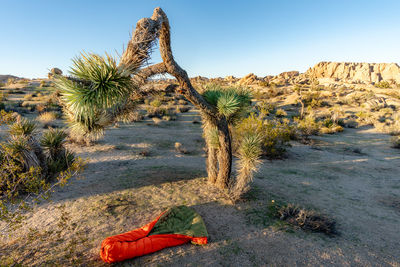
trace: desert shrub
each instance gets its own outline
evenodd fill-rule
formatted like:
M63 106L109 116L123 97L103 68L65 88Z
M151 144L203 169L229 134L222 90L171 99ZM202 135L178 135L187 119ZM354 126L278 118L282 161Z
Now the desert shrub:
M36 123L27 119L23 118L10 125L9 128L9 134L15 136L33 136L35 133L36 135L37 127Z
M5 101L7 101L8 94L4 92L0 92L0 102Z
M70 166L71 166L75 159L75 155L64 147L65 142L68 135L65 131L58 129L53 129L51 128L43 134L40 143L47 157L47 161L49 172L53 174L66 170Z
M189 111L190 109L190 107L188 106L180 105L176 107L176 112L179 113L185 113Z
M151 106L147 108L147 113L146 115L150 118L155 118L153 117L161 118L166 115L168 114L168 110L165 108L153 107Z
M11 123L15 121L16 117L12 112L7 112L4 110L0 110L0 127L2 124L6 124ZM20 115L18 114L16 113L16 115Z
M6 87L5 86L6 84L2 82L0 82L0 88Z
M40 80L40 86L39 84L40 88L46 87L47 84L46 83L43 79L41 82Z
M153 107L157 108L161 106L162 104L162 102L158 99L154 99L154 100L150 102L150 105Z
M301 135L306 138L311 135L316 135L318 134L321 127L321 124L317 122L314 115L313 114L309 114L305 116L304 117L303 119L295 118L295 122L297 123L297 127L300 132Z
M337 132L341 132L343 131L343 127L335 123L331 118L326 118L328 119L323 120L321 124L321 129L320 127L319 133L324 134L332 134Z
M357 118L357 122L362 125L373 125L375 121L374 115L372 113L363 111L359 111L361 112L356 113Z
M32 94L28 94L24 95L23 99L27 101L31 101L32 100L34 95Z
M181 105L188 105L188 102L186 100L182 99L180 99L179 101L178 99L178 104Z
M393 136L392 138L391 136L390 143L391 141L391 146L394 148L400 149L400 136Z
M8 79L6 84L8 85L6 86L9 86L15 83L16 81L16 79L14 78L10 78Z
M316 107L320 107L322 105L321 94L319 91L314 90L310 90L306 92L303 92L302 95L302 101L304 102L305 106L311 106L312 108Z
M277 212L276 214L279 219L284 221L288 223L299 227L305 230L316 232L321 232L330 235L336 234L336 222L330 218L324 215L317 213L316 211L304 209L292 204L288 204L277 208Z
M390 86L389 82L383 80L375 84L376 87L381 88L390 88Z
M264 120L259 116L254 115L256 114L251 114L250 116L242 120L237 126L234 131L234 140L238 140L247 133L256 133L261 139L261 143L262 155L271 158L282 158L284 155L289 144L290 139L295 135L295 128L286 120L282 121L275 119L268 120Z
M273 103L267 100L265 100L258 102L253 108L253 112L257 113L261 118L265 118L269 115L275 111L276 107L277 106Z
M42 112L37 118L38 121L45 124L48 124L56 120L57 118L57 114L54 112Z
M44 134L40 143L36 141L35 126L34 122L22 119L9 126L9 131L10 135L7 141L0 143L0 220L5 221L8 228L20 226L20 222L25 218L24 212L40 201L49 197L54 187L65 185L71 177L81 172L84 166L84 162L78 158L76 160L73 154L64 149L64 145L66 134L58 130L52 130ZM53 184L53 178L57 181Z
M276 110L275 115L275 116L279 118L287 116L287 115L286 111L280 108Z

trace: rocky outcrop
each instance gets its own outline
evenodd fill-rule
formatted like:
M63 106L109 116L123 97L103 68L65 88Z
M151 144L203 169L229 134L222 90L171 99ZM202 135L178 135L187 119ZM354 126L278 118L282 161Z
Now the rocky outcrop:
M254 73L251 73L247 75L240 79L238 82L239 85L252 85L258 83L259 79Z
M50 71L50 73L48 73L48 78L50 79L56 75L62 75L62 71L58 68L52 68Z
M350 83L363 83L370 84L377 83L381 81L387 81L390 83L400 83L400 67L395 63L360 63L338 62L320 62L310 69L305 73L308 77L326 81L327 82L336 82L338 81Z

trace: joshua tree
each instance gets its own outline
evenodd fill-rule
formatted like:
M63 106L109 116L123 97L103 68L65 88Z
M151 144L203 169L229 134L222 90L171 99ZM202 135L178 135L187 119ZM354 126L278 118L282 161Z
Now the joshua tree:
M179 84L176 90L200 110L203 118L205 134L214 138L206 138L208 148L207 169L209 181L224 190L231 185L230 181L232 164L232 144L229 126L249 102L249 95L242 92L210 90L201 95L194 89L186 72L175 62L170 45L170 30L168 18L161 8L155 8L151 18L139 19L132 37L122 55L119 63L109 56L103 57L92 54L82 54L82 57L74 60L74 65L71 72L72 76L68 77L59 76L56 80L56 84L61 91L61 97L66 112L71 122L71 130L87 138L101 134L105 126L121 118L135 108L135 101L150 93L140 87L153 75L168 73L175 77ZM147 62L154 44L159 39L159 48L163 62L146 67Z

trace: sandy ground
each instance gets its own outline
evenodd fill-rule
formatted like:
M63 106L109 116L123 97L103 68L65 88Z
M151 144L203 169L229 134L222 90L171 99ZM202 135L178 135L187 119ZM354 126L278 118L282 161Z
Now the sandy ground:
M151 120L109 129L103 140L91 147L70 146L78 155L89 160L82 179L74 180L70 185L55 192L51 202L39 205L32 213L26 227L16 233L10 238L3 236L0 241L0 259L7 263L14 262L32 266L79 266L106 266L99 258L100 243L105 237L134 229L147 223L170 205L189 205L202 215L209 231L210 243L205 246L185 245L167 249L145 256L120 263L115 266L341 266L400 266L400 151L390 148L388 135L375 133L372 129L345 129L344 133L314 137L310 146L294 142L289 150L287 159L274 161L264 160L245 201L233 207L218 190L208 185L205 178L204 153L200 125L191 123L197 114L192 112L179 117L177 122L163 122L156 126ZM336 219L339 235L332 237L295 229L288 230L268 218L265 211L271 200L293 203L315 209ZM184 155L174 151L174 142L180 142L190 153ZM149 156L141 156L143 151L149 152Z

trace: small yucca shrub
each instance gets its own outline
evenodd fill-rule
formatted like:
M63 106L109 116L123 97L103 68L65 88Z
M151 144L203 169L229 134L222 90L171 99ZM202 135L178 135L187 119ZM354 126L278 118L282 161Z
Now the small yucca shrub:
M232 187L230 191L231 197L235 201L241 198L241 196L249 190L249 184L253 179L254 172L257 171L257 168L260 162L259 158L262 154L262 137L257 133L252 132L248 132L240 139L240 144L238 148L238 158L239 156L237 175L235 183Z
M29 120L27 119L23 118L10 125L9 128L9 134L15 136L31 136L35 134L37 129L37 126L35 122Z
M66 139L68 135L64 130L58 129L53 129L51 128L45 132L42 136L40 143L43 148L47 158L47 163L49 168L49 172L53 174L66 170L73 162L75 157L73 153L69 151L65 148Z
M47 130L42 136L40 143L42 147L46 150L49 157L53 159L55 159L60 153L64 149L64 145L66 141L67 134L65 131L58 129L54 129L50 128L52 129Z

